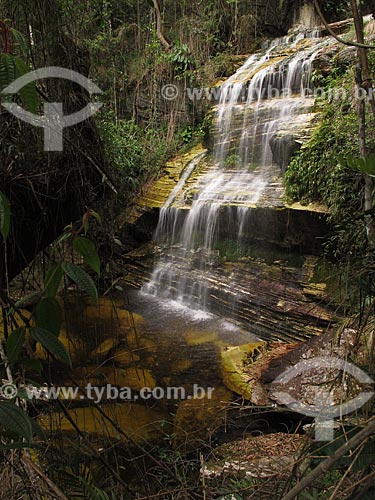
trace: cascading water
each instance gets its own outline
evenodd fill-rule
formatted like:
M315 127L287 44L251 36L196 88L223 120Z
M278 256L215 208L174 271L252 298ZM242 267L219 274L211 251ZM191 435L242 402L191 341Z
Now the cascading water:
M317 30L293 37L285 37L274 41L265 49L265 53L252 55L239 70L222 85L220 99L216 111L216 125L212 158L205 158L205 162L211 162L206 173L198 177L192 202L181 197L186 182L202 161L204 154L197 157L186 168L179 182L161 211L155 238L161 250L161 255L153 270L150 281L142 287L142 292L173 301L195 310L210 311L210 300L215 288L211 270L217 265L218 252L214 249L224 224L240 244L243 227L251 209L260 199L275 175L275 162L281 165L278 156L283 154L275 148L271 149L271 139L280 133L293 131L293 127L301 126L314 103L305 90L310 86L312 63L319 52L327 43L327 39L319 39Z

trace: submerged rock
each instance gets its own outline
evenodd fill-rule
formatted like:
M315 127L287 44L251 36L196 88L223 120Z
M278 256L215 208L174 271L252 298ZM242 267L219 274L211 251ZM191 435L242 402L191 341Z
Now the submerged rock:
M224 426L227 407L232 398L232 393L223 387L219 387L214 390L210 397L188 399L180 403L174 421L174 448L182 452L195 450L200 447L206 442L210 440L211 436L221 427Z
M82 432L104 439L114 439L122 441L127 444L131 444L128 438L137 442L153 442L160 439L167 431L165 424L169 419L167 413L157 409L153 409L139 404L123 402L119 404L108 404L100 406L100 410L94 406L67 410L69 416L75 424ZM55 434L60 433L72 434L73 438L77 436L75 427L69 420L64 413L59 412L44 415L39 421L46 430Z

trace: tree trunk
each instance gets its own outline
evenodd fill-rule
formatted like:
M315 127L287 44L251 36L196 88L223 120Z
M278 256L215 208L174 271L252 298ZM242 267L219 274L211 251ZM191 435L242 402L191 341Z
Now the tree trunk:
M154 7L156 15L156 30L158 39L159 39L163 46L166 52L170 52L171 46L167 41L163 35L162 30L162 23L161 14L158 2L157 0L153 0Z
M366 159L368 152L366 142L366 123L365 102L361 95L359 95L357 106L358 117L359 121L358 138L359 136L359 148L361 157ZM372 178L368 174L363 174L365 183L364 206L365 213L371 211L373 207L373 191L374 187ZM372 219L372 214L365 215L367 236L370 244L374 246L375 240L375 231ZM358 88L359 89L363 88L362 85L362 72L360 67L356 67L355 78Z
M374 92L371 75L369 67L367 52L366 48L362 47L358 47L358 53L360 61L363 81L361 82L361 86L365 89L368 95L370 101L372 112L375 119L375 99ZM360 44L364 44L364 38L363 19L360 10L358 0L351 0L351 4L353 15L356 33L357 42Z

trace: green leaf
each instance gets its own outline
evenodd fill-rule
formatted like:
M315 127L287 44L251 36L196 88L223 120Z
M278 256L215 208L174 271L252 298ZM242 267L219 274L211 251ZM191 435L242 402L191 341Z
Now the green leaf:
M100 260L94 243L88 239L83 237L77 237L73 242L73 246L74 250L84 258L85 263L89 266L100 276Z
M0 54L0 92L4 90L9 85L22 76L30 71L30 69L23 60L10 54ZM35 82L31 82L25 86L18 92L26 109L33 113L35 113L38 107L39 101L36 89ZM6 95L2 94L1 99L6 102L10 102L14 96L10 95Z
M33 435L36 435L41 438L41 439L46 440L46 435L43 429L37 421L33 419L29 419L31 420L31 424L32 430Z
M13 331L12 331L7 340L5 346L5 350L8 361L10 365L13 365L18 359L23 347L25 340L25 327L20 327Z
M60 305L55 298L44 298L37 304L35 312L36 322L37 327L48 331L52 333L58 338L60 332L62 319L62 314Z
M0 193L0 233L5 241L7 238L9 233L10 227L10 205L8 200L6 196L1 192Z
M64 346L56 336L52 333L48 331L38 327L30 328L30 335L53 355L58 359L65 363L71 367L72 365L70 357Z
M41 298L42 294L41 292L31 292L31 293L25 296L19 300L15 303L15 308L17 309L28 306L33 305Z
M0 92L9 85L17 79L17 71L15 62L15 58L9 54L0 54ZM1 101L11 101L12 97L10 96L1 95Z
M48 298L55 298L59 289L63 275L64 274L60 263L54 263L47 272L44 281L44 296Z
M43 367L42 362L38 359L27 358L23 358L22 361L22 366L26 368L28 368L29 367L32 372L42 373Z
M98 294L97 289L91 277L84 271L79 267L75 265L70 263L64 262L62 266L63 271L78 285L80 289L84 291L89 295L96 301L98 300Z
M93 210L90 210L90 214L94 217L99 224L102 225L102 220L100 214Z
M24 58L27 58L28 51L28 47L25 38L22 33L17 30L13 28L10 28L10 32L11 32Z
M31 441L32 437L32 428L31 419L26 415L24 411L14 404L7 402L0 402L0 425L6 429L30 441Z
M19 92L21 99L26 109L32 113L36 112L38 108L39 102L38 96L35 84L35 82L30 82L22 88ZM15 63L16 67L17 77L18 78L30 72L30 69L21 58L15 57Z

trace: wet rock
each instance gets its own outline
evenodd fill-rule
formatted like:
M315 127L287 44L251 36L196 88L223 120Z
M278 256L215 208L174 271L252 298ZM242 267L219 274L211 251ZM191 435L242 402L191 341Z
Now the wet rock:
M293 155L300 149L302 145L300 141L293 135L288 134L286 135L274 135L270 140L270 145L272 152L274 161L280 166L282 173L286 173L285 172L288 166Z
M350 66L353 66L354 64L357 60L357 48L355 47L346 47L339 52L336 58L336 61L337 65L344 69Z
M344 362L349 361L356 343L357 331L348 328L337 334L333 330L321 336L313 338L299 344L286 344L271 342L258 354L255 360L251 359L253 349L249 348L250 360L246 360L246 346L242 355L243 363L237 362L233 367L232 379L238 384L239 388L230 387L238 393L245 393L248 399L255 404L267 406L286 404L285 394L288 394L288 401L296 401L304 407L317 408L317 414L321 409L320 404L330 395L330 405L334 407L350 401L363 392L372 391L373 387L369 381L356 379L345 367ZM293 376L284 382L278 379L297 364L298 369ZM241 386L242 380L247 387ZM293 411L293 407L288 408Z
M244 364L246 359L251 355L255 357L266 347L266 342L260 342L258 343L252 343L239 346L224 348L221 353L222 367L222 378L224 383L229 389L243 397L244 399L251 400L252 396L252 391L248 381L248 375L244 371Z

